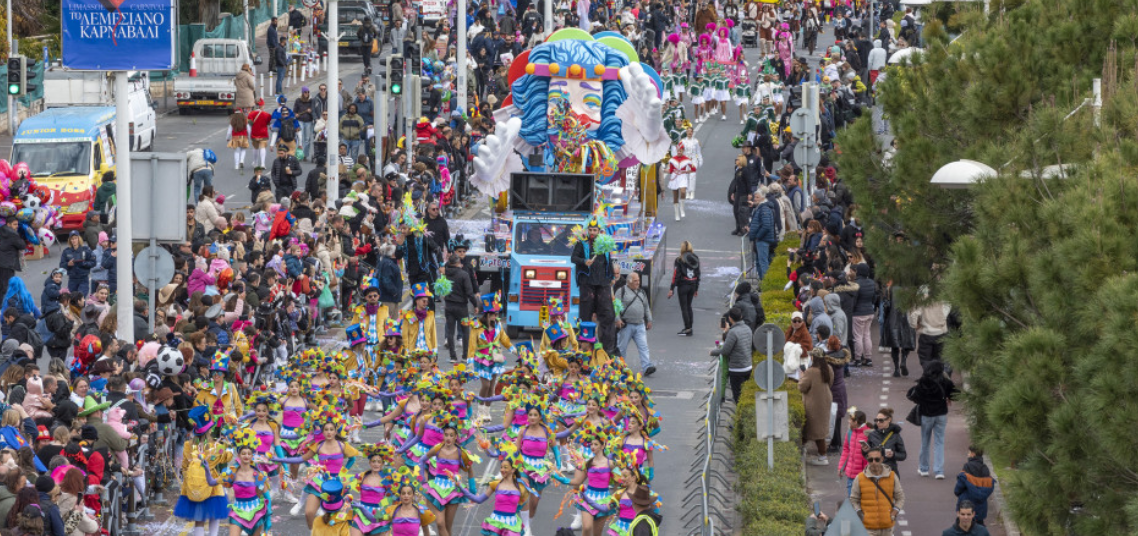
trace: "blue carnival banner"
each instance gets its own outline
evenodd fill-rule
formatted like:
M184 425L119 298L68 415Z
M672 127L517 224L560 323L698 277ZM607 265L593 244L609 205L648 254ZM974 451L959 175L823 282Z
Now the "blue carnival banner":
M62 0L62 45L63 65L68 69L115 71L140 70L167 70L174 67L174 0Z

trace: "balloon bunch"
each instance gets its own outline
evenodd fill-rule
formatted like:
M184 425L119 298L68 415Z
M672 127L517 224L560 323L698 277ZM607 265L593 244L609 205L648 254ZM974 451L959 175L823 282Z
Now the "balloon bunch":
M19 222L19 235L31 246L39 245L50 246L55 242L54 230L62 223L59 212L55 205L54 190L36 183L27 164L22 162L12 165L6 160L0 159L0 224L7 222L9 218L16 218Z

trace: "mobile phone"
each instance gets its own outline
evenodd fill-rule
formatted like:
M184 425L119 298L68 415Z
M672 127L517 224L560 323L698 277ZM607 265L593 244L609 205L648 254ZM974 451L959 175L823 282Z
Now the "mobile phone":
M814 504L814 514L817 518L821 513L820 505L820 501L815 501Z

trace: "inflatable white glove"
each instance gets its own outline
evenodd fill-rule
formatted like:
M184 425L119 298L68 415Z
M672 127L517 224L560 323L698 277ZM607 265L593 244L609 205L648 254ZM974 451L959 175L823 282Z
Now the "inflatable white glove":
M662 102L658 95L658 91L652 78L646 73L640 65L634 63L620 69L619 75L626 93L626 100L624 104L630 106L632 111L641 118L645 127L643 133L649 141L655 141L654 133L664 132L663 127Z
M516 116L504 122L499 122L496 126L494 134L488 135L480 145L477 151L477 156L473 159L474 173L473 181L478 188L483 190L482 185L489 185L497 182L505 170L510 157L514 155L514 147L519 134L522 123L521 119Z

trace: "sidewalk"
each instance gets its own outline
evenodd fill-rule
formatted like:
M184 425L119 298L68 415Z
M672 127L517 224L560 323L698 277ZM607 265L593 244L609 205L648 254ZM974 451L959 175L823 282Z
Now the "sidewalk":
M888 350L884 354L876 353L873 368L851 368L851 377L846 379L849 406L865 412L870 426L880 407L891 407L894 411L894 422L900 425L907 454L907 459L899 463L899 471L905 495L905 507L898 518L894 536L914 536L937 535L952 525L955 519L956 498L953 492L958 474L967 460L970 437L962 403L952 403L945 435L945 451L944 480L918 476L918 463L921 445L920 428L904 421L913 404L906 399L906 393L920 376L921 368L915 350L908 358L909 377L894 378L892 362ZM845 487L838 475L840 454L829 456L830 466L806 465L807 487L812 500L821 502L822 510L831 516L845 496ZM987 528L993 536L1005 536L1004 528L999 519L1000 509L993 495L988 502ZM961 376L955 373L953 380L958 388L962 388ZM932 464L932 447L930 443L929 463ZM875 324L873 337L876 341L877 329Z

